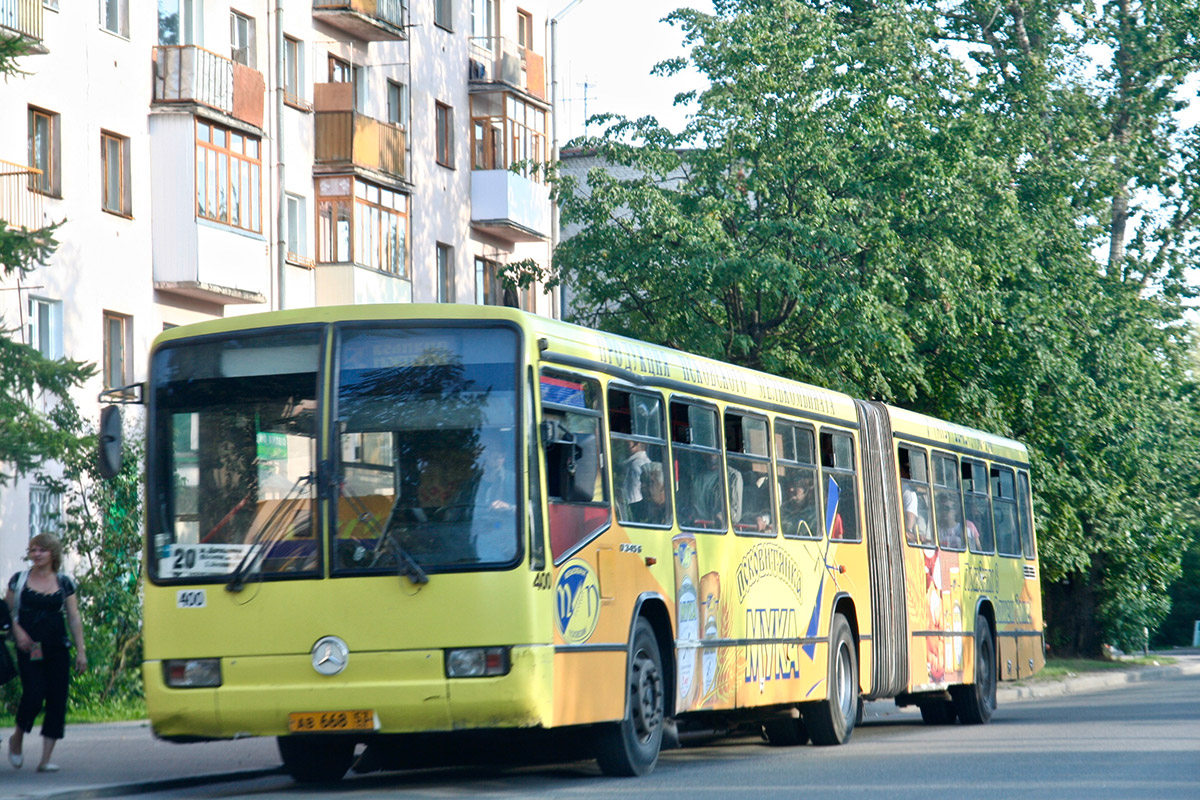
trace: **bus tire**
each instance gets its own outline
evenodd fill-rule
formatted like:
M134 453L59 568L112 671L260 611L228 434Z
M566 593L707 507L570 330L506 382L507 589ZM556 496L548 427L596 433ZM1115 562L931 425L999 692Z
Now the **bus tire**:
M809 737L803 718L780 717L764 721L762 727L769 745L780 747L800 746L808 743Z
M341 780L349 769L353 761L356 744L356 740L339 736L282 736L277 738L278 749L286 772L296 781L302 783L333 783Z
M652 627L645 618L639 617L634 628L627 673L626 690L626 712L623 721L602 726L598 732L596 744L596 758L601 771L606 775L628 777L645 775L653 770L657 762L663 735L665 707L664 680L661 655Z
M951 687L959 719L964 724L985 724L989 721L996 706L997 677L994 639L988 620L982 614L977 616L975 623L975 683Z
M919 704L921 715L924 723L928 725L949 725L955 722L957 714L956 704L953 700L939 699L933 699Z
M813 743L820 746L839 745L849 740L858 716L859 679L856 653L849 623L843 615L836 613L831 624L827 698L807 706L804 715L804 723Z

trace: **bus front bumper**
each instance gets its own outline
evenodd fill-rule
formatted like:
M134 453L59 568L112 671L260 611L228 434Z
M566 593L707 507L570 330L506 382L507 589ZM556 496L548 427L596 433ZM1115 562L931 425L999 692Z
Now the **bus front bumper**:
M376 733L400 733L549 726L552 716L552 646L520 646L511 648L511 670L504 676L446 679L443 650L372 652L354 653L343 672L327 677L314 671L309 653L285 656L248 656L220 658L221 686L209 688L174 688L166 685L162 661L145 661L143 667L148 712L155 735L170 739L225 739L246 736L275 736L289 734L289 714L308 712L371 711L376 719Z

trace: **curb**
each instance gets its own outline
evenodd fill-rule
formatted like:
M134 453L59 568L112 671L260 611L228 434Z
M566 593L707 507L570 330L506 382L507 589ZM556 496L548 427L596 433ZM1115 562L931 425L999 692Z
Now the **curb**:
M1094 692L1126 684L1171 678L1185 675L1200 674L1200 663L1185 663L1172 665L1115 671L1109 673L1071 677L1063 680L1020 686L1000 687L997 692L997 703L1008 702L1019 702L1033 699Z
M140 783L127 783L69 789L52 793L35 795L40 800L91 800L95 798L110 798L169 791L177 789L245 780L250 780L284 774L282 766L274 768L250 770L147 781Z

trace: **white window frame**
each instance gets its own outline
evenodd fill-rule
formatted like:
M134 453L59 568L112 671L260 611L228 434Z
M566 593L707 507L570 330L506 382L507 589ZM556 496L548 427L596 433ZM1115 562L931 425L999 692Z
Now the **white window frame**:
M440 242L436 242L436 265L437 273L436 300L440 303L454 303L455 269L454 248L450 245Z
M308 256L307 239L307 199L303 196L285 192L285 198L287 221L287 261L304 266L311 266L312 262Z
M101 28L112 34L129 39L129 17L128 0L99 0L99 23Z
M28 301L28 316L27 329L28 343L44 357L50 359L57 359L63 355L62 336L62 302L37 296L29 296Z
M32 483L29 487L29 524L28 529L30 538L44 532L59 535L62 530L62 494L46 486Z
M256 54L256 25L253 17L234 10L230 8L230 44L231 60L253 69L257 69Z
M132 361L130 357L132 342L132 317L115 312L104 310L103 315L103 327L102 331L103 355L101 371L105 389L118 388L132 383ZM112 338L110 334L112 322L120 322L119 342L122 349L119 367L120 375L116 375L110 371Z

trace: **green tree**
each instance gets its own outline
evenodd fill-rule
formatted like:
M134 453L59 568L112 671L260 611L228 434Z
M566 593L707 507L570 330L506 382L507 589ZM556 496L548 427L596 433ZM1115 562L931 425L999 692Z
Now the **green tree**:
M73 703L79 706L125 708L142 696L140 586L142 558L142 467L144 451L137 425L127 420L121 469L115 477L106 480L100 476L96 457L97 435L93 424L83 419L73 407L59 406L51 415L55 424L73 435L83 446L73 449L62 465L62 476L40 474L39 481L61 494L66 502L61 537L66 549L78 557L76 575L80 608L91 669L72 681Z
M17 329L4 328L0 330L0 486L6 485L13 474L27 473L48 459L59 458L79 444L70 434L56 427L43 411L43 398L70 406L72 402L69 393L94 373L92 365L63 359L49 360L13 336ZM57 245L54 236L57 225L33 231L10 225L0 217L0 284L24 276L41 264L45 264ZM20 74L13 60L25 51L21 39L0 38L0 75L6 79Z
M1138 47L1127 26L1088 24L1082 6L1031 4L818 3L795 0L716 0L712 16L685 9L670 15L691 47L690 61L710 82L685 130L675 135L652 120L607 119L603 137L582 143L615 169L592 169L583 183L560 177L557 188L564 228L577 231L554 254L581 321L1012 435L1031 445L1050 637L1062 650L1097 652L1103 639L1128 646L1161 620L1187 531L1195 528L1197 409L1188 364L1192 335L1183 321L1184 265L1195 260L1195 133L1175 131L1169 94L1194 69L1186 33L1172 47ZM1084 69L1101 40L1115 53L1112 69ZM969 47L968 60L946 46L954 40ZM659 66L666 73L685 65L677 60Z

